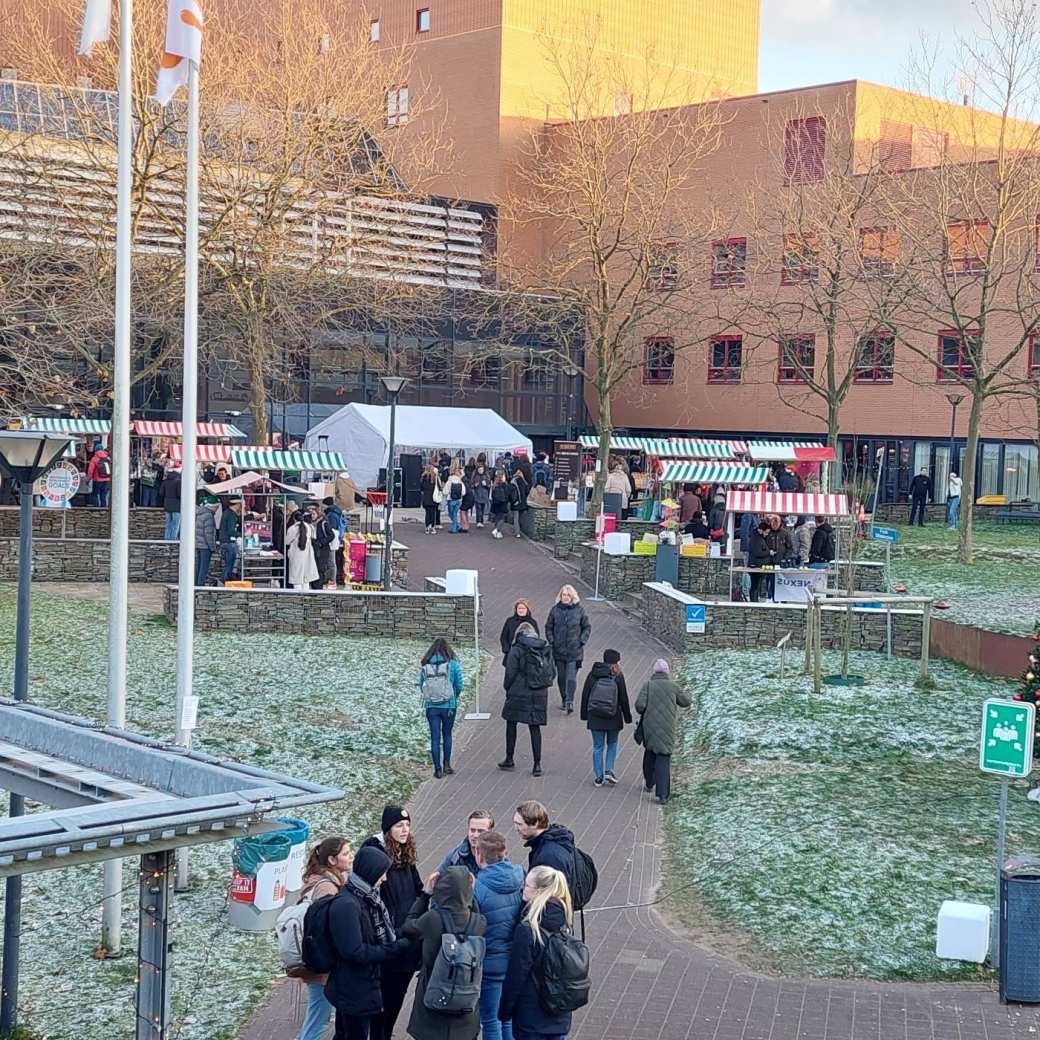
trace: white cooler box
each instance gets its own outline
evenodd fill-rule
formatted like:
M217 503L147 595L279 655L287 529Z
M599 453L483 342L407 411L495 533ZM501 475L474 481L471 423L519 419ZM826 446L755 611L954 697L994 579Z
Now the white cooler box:
M628 555L631 551L631 535L626 532L615 532L606 533L604 536L604 551L609 555Z
M950 900L946 900L941 905L938 916L936 947L936 957L981 963L986 959L989 948L991 917L991 908L983 905Z

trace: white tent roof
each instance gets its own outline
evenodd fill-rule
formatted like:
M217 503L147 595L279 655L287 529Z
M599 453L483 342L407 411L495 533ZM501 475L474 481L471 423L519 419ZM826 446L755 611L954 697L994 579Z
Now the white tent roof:
M474 454L483 451L490 456L507 451L532 451L532 442L491 409L400 405L396 409L395 442L399 453L445 449L453 453L461 449ZM375 486L380 468L385 465L389 437L390 407L352 403L343 407L310 430L305 438L305 447L310 450L324 450L326 442L318 439L327 437L327 450L340 452L345 455L348 467L357 486L362 489Z

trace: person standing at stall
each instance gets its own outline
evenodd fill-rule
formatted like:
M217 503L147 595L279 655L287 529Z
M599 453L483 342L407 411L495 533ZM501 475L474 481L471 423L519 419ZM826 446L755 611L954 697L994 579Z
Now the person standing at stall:
M223 511L221 518L218 536L223 562L221 584L225 584L229 581L234 579L238 561L238 539L241 533L241 516L242 504L240 499L232 499Z
M203 491L198 491L197 496L197 503L195 518L195 586L202 587L208 585L208 576L212 557L217 547L216 534L215 513L218 503Z
M288 567L288 582L290 587L296 590L305 590L311 588L311 582L317 578L318 572L312 548L313 530L307 520L306 514L302 511L297 511L293 516L285 538Z
M165 524L164 541L177 541L179 537L181 514L181 477L179 465L174 465L167 469L159 490L159 503L165 512Z
M770 546L768 538L771 529L768 520L762 520L750 536L747 564L750 569L757 569L772 566L774 562L774 553ZM751 573L750 578L750 602L759 602L761 597L761 588L767 577L764 573Z

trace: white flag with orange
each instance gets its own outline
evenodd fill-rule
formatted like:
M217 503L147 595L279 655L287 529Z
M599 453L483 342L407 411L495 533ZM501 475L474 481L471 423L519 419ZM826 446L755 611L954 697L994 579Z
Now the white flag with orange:
M168 0L168 15L165 46L158 77L156 95L160 104L166 106L181 86L186 86L188 82L188 61L199 64L201 60L203 18L201 6L196 0Z
M81 32L81 38L78 53L85 56L90 56L92 49L95 44L107 42L110 38L112 19L112 0L86 0Z

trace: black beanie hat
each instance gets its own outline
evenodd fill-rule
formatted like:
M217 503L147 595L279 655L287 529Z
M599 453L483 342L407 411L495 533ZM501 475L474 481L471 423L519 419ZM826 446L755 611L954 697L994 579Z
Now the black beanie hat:
M603 654L603 662L611 665L620 663L621 657L620 653L618 651L611 649L606 649Z
M351 871L368 884L373 885L387 872L391 864L390 858L380 849L374 846L364 846L355 855Z
M407 810L400 806L396 805L386 805L382 813L381 826L382 833L386 834L398 823L404 820L410 820L410 815Z

